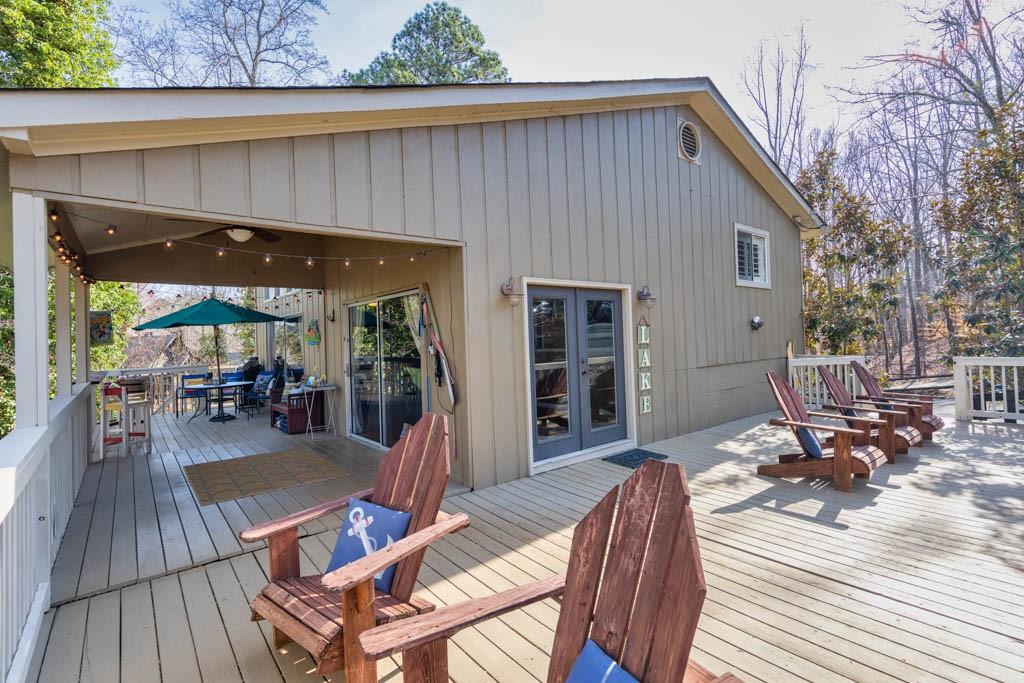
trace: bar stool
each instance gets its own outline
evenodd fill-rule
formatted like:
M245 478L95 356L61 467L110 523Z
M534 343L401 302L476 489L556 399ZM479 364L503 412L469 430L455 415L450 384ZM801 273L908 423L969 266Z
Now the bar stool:
M124 388L115 381L104 381L101 385L101 458L106 458L106 448L111 445L122 444L122 455L126 452L123 448L124 411L126 400Z
M133 441L142 440L145 446L145 453L150 455L152 442L151 427L153 407L149 389L150 384L147 378L132 378L121 383L124 390L124 423L127 430L124 453L130 454Z

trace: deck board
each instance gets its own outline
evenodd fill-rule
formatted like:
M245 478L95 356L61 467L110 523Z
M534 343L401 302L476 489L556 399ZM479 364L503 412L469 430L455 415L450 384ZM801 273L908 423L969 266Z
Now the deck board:
M755 466L792 447L787 431L767 428L762 415L646 446L686 465L708 591L692 655L715 672L730 670L747 681L1015 681L1024 669L1024 550L1024 426L951 424L949 429L843 495L816 481L782 481L753 475ZM252 546L183 571L63 604L47 614L48 641L39 651L39 680L74 680L99 671L109 680L226 680L302 682L316 680L309 656L294 645L275 651L267 623L250 623L247 602L266 582L268 557L265 547ZM613 486L624 480L631 471L600 461L591 461L510 483L447 497L444 509L469 513L472 527L438 543L426 555L416 594L443 606L482 596L565 571L574 524ZM449 642L450 672L454 681L543 681L558 615L557 603L546 601L463 631ZM176 465L269 450L244 424L223 435L236 441L192 443L222 435L206 425L190 434L173 425L161 428L168 436L154 441L174 451ZM316 485L282 494L244 499L196 515L208 532L211 518L234 534L243 520L326 499L331 487ZM331 554L340 517L300 539L302 572L320 572ZM135 529L154 528L159 496L151 509L137 503L146 497L149 468L134 463ZM98 557L69 539L69 552L54 569L71 575L72 557ZM381 661L378 674L389 681L401 681L400 657ZM373 462L343 465L353 479L373 476ZM103 472L91 475L92 495L111 486ZM111 519L115 548L123 526L101 506L99 519ZM331 453L331 440L312 444L317 451ZM78 503L93 512L88 489ZM169 488L182 485L177 476L162 481ZM107 618L119 604L119 618Z

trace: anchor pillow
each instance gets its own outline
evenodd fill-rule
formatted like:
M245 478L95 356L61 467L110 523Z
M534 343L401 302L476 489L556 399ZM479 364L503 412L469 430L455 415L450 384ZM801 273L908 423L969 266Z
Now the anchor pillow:
M399 540L405 536L410 522L411 513L394 510L366 501L352 500L345 512L345 519L327 569L329 573L351 562L362 558ZM377 591L389 593L396 568L393 564L374 577L374 584Z
M612 659L597 645L593 641L588 639L570 671L565 683L638 683L637 679L620 666Z

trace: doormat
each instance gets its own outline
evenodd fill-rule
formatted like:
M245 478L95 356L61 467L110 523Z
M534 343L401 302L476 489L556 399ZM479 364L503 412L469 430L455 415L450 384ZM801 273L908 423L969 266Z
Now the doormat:
M664 460L669 456L641 449L634 449L618 454L604 458L602 460L618 465L634 469L639 468L647 459Z
M247 496L257 495L269 491L318 482L345 476L346 472L319 455L307 450L273 452L185 466L183 469L192 490L201 506Z

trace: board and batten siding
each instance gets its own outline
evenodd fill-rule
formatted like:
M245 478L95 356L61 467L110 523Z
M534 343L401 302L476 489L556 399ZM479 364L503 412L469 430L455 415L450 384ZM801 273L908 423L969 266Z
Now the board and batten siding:
M459 364L461 403L467 412L471 469L465 482L478 487L526 476L530 435L522 315L499 292L499 284L511 276L629 284L634 292L646 284L659 300L649 312L632 301L634 321L646 316L652 330L653 412L636 420L639 443L647 443L773 407L763 371L784 368L787 341L802 348L799 235L790 218L689 108L681 105L486 123L384 130L129 152L32 159L11 155L12 185L142 210L199 212L208 217L356 237L372 251L376 240L455 244L464 292L465 353ZM734 224L738 222L770 233L771 290L736 286ZM368 282L341 270L325 277L326 309L336 308L339 322L323 327L329 369L336 344L327 335L339 329L344 302L361 292L398 285L377 274ZM676 118L694 121L702 130L703 148L699 165L676 156ZM749 328L754 314L766 320L759 332ZM448 293L431 289L439 305Z
M307 373L312 373L314 368L325 369L324 335L323 330L326 321L324 315L322 293L318 290L297 290L274 297L268 297L266 288L256 288L255 309L281 317L299 316L300 332L303 336L302 347L302 366ZM268 349L268 328L271 323L256 324L255 340L256 354L268 371L273 369L273 349ZM312 320L317 320L321 331L321 343L317 345L308 344L305 340L306 327Z

